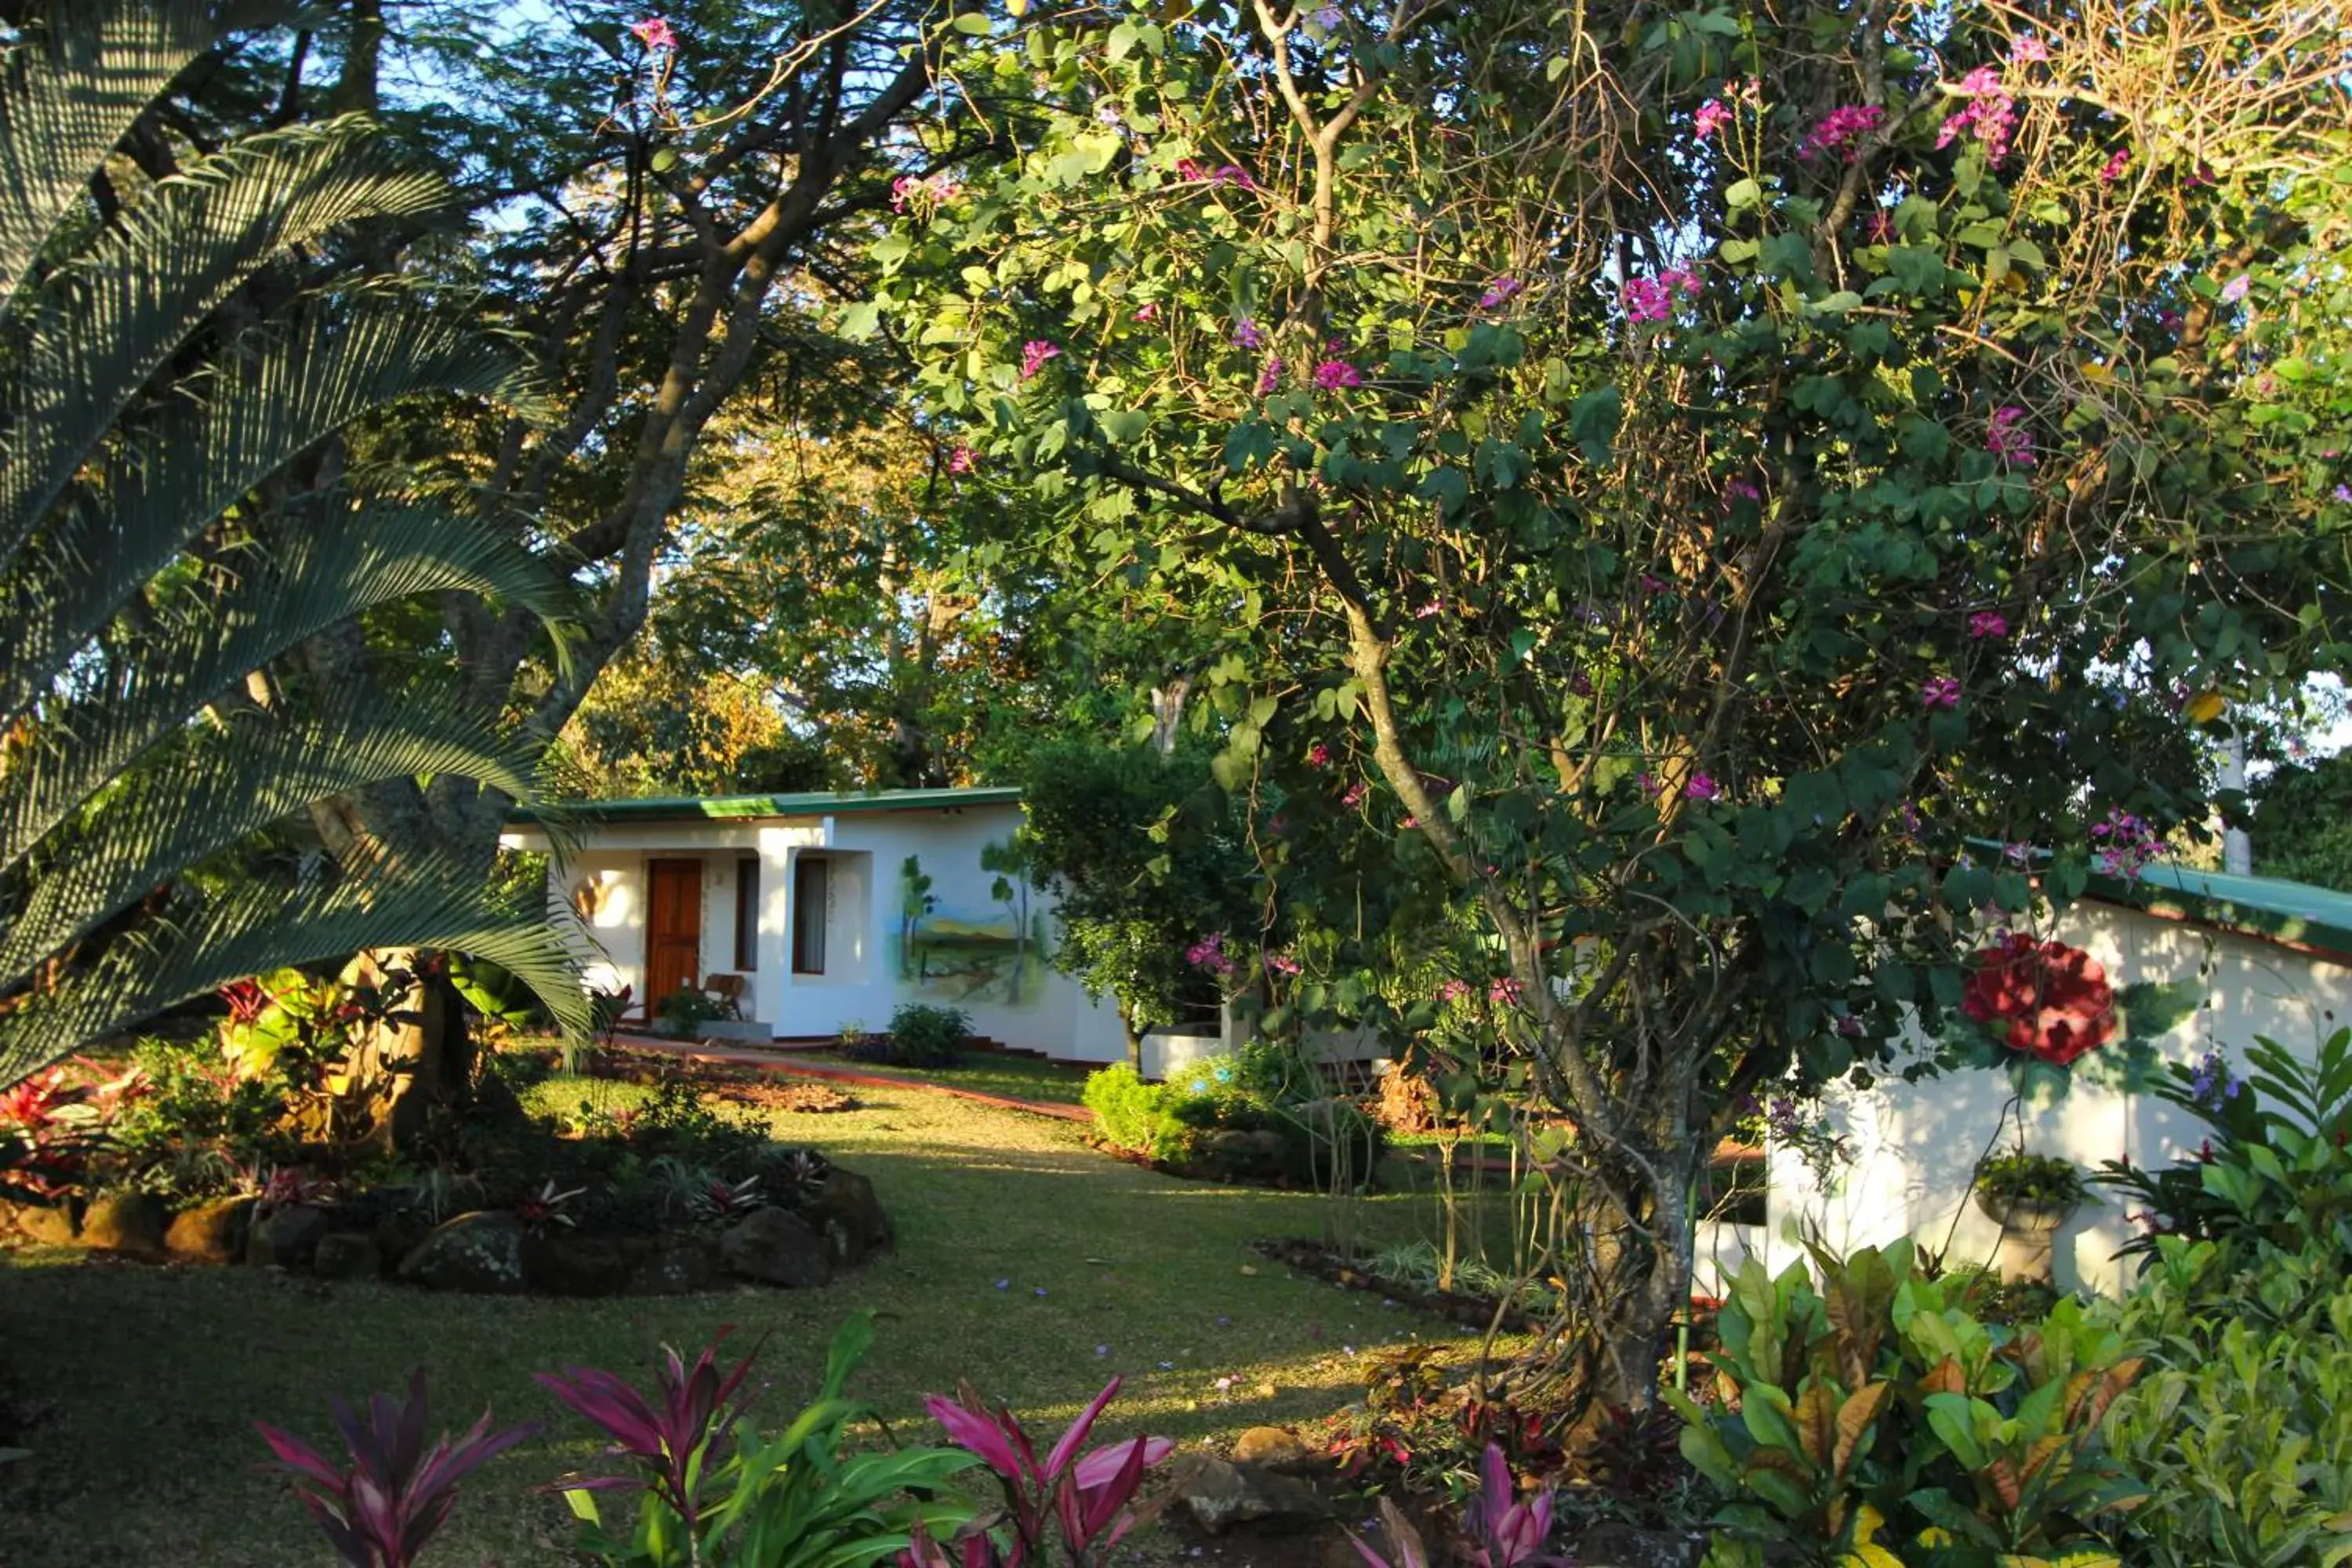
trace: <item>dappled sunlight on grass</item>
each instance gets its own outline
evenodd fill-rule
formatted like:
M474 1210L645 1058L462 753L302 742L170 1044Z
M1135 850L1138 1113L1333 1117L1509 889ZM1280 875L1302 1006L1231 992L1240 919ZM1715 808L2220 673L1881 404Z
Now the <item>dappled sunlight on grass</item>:
M744 1346L763 1334L761 1419L773 1426L814 1388L834 1327L858 1307L879 1313L877 1351L854 1385L905 1438L919 1432L921 1397L966 1380L1038 1426L1056 1429L1115 1372L1129 1379L1104 1435L1150 1428L1190 1442L1328 1414L1360 1390L1360 1353L1418 1337L1470 1347L1460 1330L1407 1309L1292 1276L1248 1248L1269 1235L1319 1235L1338 1215L1314 1194L1184 1184L1091 1152L1074 1125L914 1090L859 1089L860 1110L820 1116L740 1111L869 1175L899 1230L898 1250L820 1290L580 1301L429 1296L376 1285L326 1285L246 1268L206 1270L82 1264L73 1254L0 1255L0 1326L10 1376L54 1417L35 1427L2 1508L37 1510L11 1528L2 1556L15 1568L153 1561L247 1568L303 1568L329 1561L283 1483L260 1470L256 1417L324 1437L326 1397L396 1387L416 1363L431 1369L435 1424L461 1426L491 1405L501 1418L548 1421L549 1435L507 1456L471 1485L435 1563L444 1568L560 1563L568 1528L561 1503L526 1489L595 1461L595 1447L529 1377L564 1362L606 1366L643 1379L664 1342L692 1346L731 1322ZM1425 1197L1357 1199L1349 1215L1370 1242L1423 1234L1433 1211ZM577 1104L577 1083L541 1088L554 1109Z

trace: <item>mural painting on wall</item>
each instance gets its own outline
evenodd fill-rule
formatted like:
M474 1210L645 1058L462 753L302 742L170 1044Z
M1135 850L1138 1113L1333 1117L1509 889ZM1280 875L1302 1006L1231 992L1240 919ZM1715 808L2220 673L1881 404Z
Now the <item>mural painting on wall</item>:
M989 845L982 850L981 868L993 874L988 908L944 907L918 857L910 856L902 863L900 915L893 958L902 985L924 999L959 1005L1029 1006L1039 999L1047 968L1044 910L1034 907L1034 889L1023 871L1017 853L1008 845Z

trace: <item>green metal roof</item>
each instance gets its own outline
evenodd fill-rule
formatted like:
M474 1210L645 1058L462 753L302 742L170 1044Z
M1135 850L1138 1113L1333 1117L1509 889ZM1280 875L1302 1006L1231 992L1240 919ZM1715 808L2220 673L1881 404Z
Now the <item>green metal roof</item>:
M2352 955L2352 894L2285 879L2201 870L2157 862L2143 868L2136 879L2097 874L2090 879L2088 893L2104 900L2146 909L2152 912L2236 929L2284 942Z
M1018 802L1021 793L1016 786L985 786L850 792L817 792L689 797L653 797L557 803L516 809L510 820L521 824L554 823L564 826L643 821L734 820L832 816L867 812L943 810Z

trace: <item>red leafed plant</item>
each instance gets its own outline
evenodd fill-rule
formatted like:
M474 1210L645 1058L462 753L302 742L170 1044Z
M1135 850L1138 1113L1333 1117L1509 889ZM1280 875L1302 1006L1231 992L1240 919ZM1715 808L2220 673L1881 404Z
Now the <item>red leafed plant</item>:
M1998 1032L2006 1046L2063 1068L2113 1038L2117 1028L2114 990L2102 966L2082 949L2018 932L1973 954L1973 971L1964 989L1961 1009L1966 1016Z
M302 1479L299 1494L328 1536L339 1558L356 1568L408 1568L446 1519L454 1504L457 1483L468 1473L539 1431L533 1423L493 1432L489 1412L454 1444L446 1434L428 1450L425 1445L426 1413L424 1373L415 1373L404 1404L381 1394L371 1398L364 1418L341 1399L331 1401L332 1415L349 1453L349 1468L339 1468L300 1439L263 1422L255 1425L280 1464Z
M1166 1457L1174 1445L1168 1439L1139 1436L1080 1452L1096 1422L1120 1387L1120 1379L1113 1378L1040 1461L1029 1436L1007 1408L992 1411L967 1384L954 1400L934 1395L925 1403L954 1444L981 1458L1003 1486L1013 1539L1009 1558L1001 1558L985 1534L969 1533L958 1542L959 1554L952 1558L933 1543L919 1541L901 1561L917 1568L938 1568L959 1562L964 1568L1015 1568L1046 1560L1050 1535L1056 1526L1068 1563L1076 1568L1101 1562L1137 1521L1129 1507L1146 1469Z

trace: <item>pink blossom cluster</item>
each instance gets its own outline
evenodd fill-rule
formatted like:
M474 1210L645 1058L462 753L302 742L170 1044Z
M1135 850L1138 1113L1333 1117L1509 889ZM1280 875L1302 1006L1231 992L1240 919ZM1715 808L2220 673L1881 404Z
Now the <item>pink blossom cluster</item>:
M1213 187L1231 184L1252 190L1258 188L1256 183L1248 172L1237 164L1206 165L1191 159L1182 159L1174 167L1179 179L1189 183L1206 183Z
M1451 1003L1465 1000L1473 994L1471 986L1460 979L1447 979L1436 989L1435 999L1442 1003Z
M1704 142L1710 139L1715 132L1732 123L1735 118L1734 110L1718 100L1708 100L1694 113L1693 134L1696 141Z
M1284 361L1278 356L1270 356L1264 366L1255 387L1256 395L1262 396L1269 395L1278 389L1285 368Z
M2116 150L2105 163L2099 172L2098 177L2103 184L2113 184L2123 176L2131 160L2131 151L2128 146Z
M1023 346L1020 374L1024 380L1034 377L1046 363L1060 356L1061 351L1058 346L1047 341L1035 340L1025 342Z
M1313 385L1318 390L1327 391L1358 387L1362 384L1362 375L1357 366L1344 360L1331 358L1321 361L1315 366L1312 375Z
M2004 405L1994 412L1989 422L1986 437L1986 448L2000 460L2017 468L2032 468L2036 461L2032 434L2022 426L2026 411L2015 405Z
M951 474L961 475L971 472L976 465L976 456L972 448L960 442L950 451L947 464L948 471Z
M1988 162L1996 166L2005 159L2019 122L2015 100L2002 85L2000 67L1989 65L1977 68L1963 78L1959 87L1969 99L1968 104L1943 121L1936 144L1939 149L1968 134L1985 145Z
M902 213L911 208L919 215L927 213L953 199L961 191L961 184L942 172L925 178L909 175L902 175L892 183L891 210Z
M1212 931L1186 949L1184 956L1187 963L1196 968L1211 973L1224 975L1232 973L1236 966L1223 949L1224 934L1221 931Z
M663 16L654 16L630 25L628 29L647 50L676 51L677 45L672 24Z
M2009 626L2005 616L2000 613L1991 611L1981 611L1971 614L1968 622L1969 634L1972 639L2000 639L2007 636Z
M1685 784L1683 793L1685 799L1703 802L1716 800L1722 795L1721 786L1706 772L1695 772Z
M1302 966L1297 959L1285 953L1270 952L1265 955L1265 966L1268 972L1285 975L1296 975L1302 973Z
M1632 278L1623 284L1622 298L1628 320L1638 324L1669 320L1676 308L1676 293L1696 297L1702 287L1696 273L1685 268L1669 268L1652 278Z
M1757 486L1746 478L1735 477L1727 482L1724 491L1726 505L1739 500L1760 502L1761 495Z
M1368 794L1369 786L1365 782L1360 780L1349 786L1342 795L1340 804L1344 809L1354 809L1361 804Z
M1853 162L1861 151L1855 143L1880 126L1886 119L1886 110L1878 105L1845 105L1832 110L1814 125L1800 143L1799 157L1811 161L1843 148L1846 162Z
M1334 759L1330 747L1326 742L1317 742L1310 745L1307 753L1307 761L1310 766L1319 769L1328 767Z
M1524 987L1518 980L1509 977L1499 977L1491 982L1488 990L1489 1001L1497 1005L1517 1005L1524 995Z
M2051 57L2046 42L2029 35L2020 37L2012 42L2009 56L2011 61L2020 64L2047 62Z
M2111 808L2105 818L2090 828L2091 837L2098 842L2094 854L2095 868L2101 873L2136 879L2147 863L2162 853L2163 840L2149 823L2131 813Z

